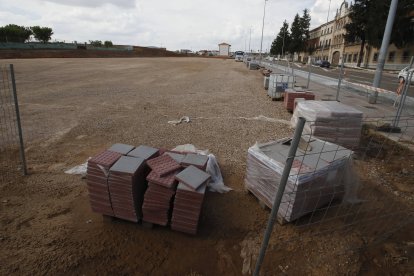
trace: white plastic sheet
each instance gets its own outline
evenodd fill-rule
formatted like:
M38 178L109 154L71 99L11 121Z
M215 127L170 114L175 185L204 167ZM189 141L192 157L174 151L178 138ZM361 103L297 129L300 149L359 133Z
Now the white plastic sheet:
M224 184L220 168L218 163L216 157L207 150L201 150L197 149L194 145L190 144L186 144L184 145L180 145L171 150L173 151L182 152L190 152L205 155L209 156L208 157L207 167L206 172L210 174L211 179L208 185L209 190L214 192L225 193L231 191L232 189Z

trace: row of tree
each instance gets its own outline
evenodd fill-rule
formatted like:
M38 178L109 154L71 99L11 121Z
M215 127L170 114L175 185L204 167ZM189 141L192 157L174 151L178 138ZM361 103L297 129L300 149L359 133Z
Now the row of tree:
M97 47L104 47L109 48L107 47L112 47L113 45L112 41L106 41L102 42L101 40L89 40L90 45Z
M0 27L0 42L16 42L23 43L29 40L33 36L37 40L44 43L48 42L53 34L53 30L51 28L47 27L34 26L32 27L19 26L14 24L10 24L5 26Z
M390 8L391 0L380 1L374 0L355 0L351 7L349 16L350 22L345 25L346 31L344 38L346 43L361 43L358 65L359 67L362 60L364 48L367 42L371 46L378 48L381 46L388 14ZM279 32L273 42L270 51L272 55L282 55L286 53L292 53L305 51L311 54L315 49L307 44L309 37L310 16L307 9L305 9L301 18L297 13L289 29L289 23L285 20ZM391 36L390 43L396 45L397 48L402 48L414 44L414 4L413 0L400 0L398 5Z
M299 14L296 14L292 23L289 30L289 23L285 20L279 32L273 42L271 46L270 53L273 55L282 55L288 52L291 53L305 51L306 49L307 41L309 38L309 32L310 22L311 18L307 9L305 9L302 16L299 16Z
M365 44L368 42L370 46L378 48L381 46L388 14L390 8L391 0L384 1L370 0L355 0L349 15L351 21L345 25L346 30L345 39L347 43L361 42L359 58L357 66L361 65ZM392 32L390 40L391 44L395 44L397 48L402 48L414 43L414 2L411 0L400 0L398 4Z

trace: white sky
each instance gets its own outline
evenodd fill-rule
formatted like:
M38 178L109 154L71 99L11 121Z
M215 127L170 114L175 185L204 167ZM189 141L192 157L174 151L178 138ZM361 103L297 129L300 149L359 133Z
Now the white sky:
M256 50L260 49L260 45L264 0L211 0L207 1L193 0L42 0L0 0L0 25L13 24L28 26L38 25L52 27L54 34L51 40L86 42L90 40L110 40L115 44L150 46L163 46L170 50L189 49L195 51L203 49L218 49L218 43L226 42L232 45L232 50L248 50L250 28L252 29L251 38L251 49ZM263 51L268 48L285 20L291 23L296 13L302 14L305 8L309 9L312 17L311 28L326 22L328 12L329 0L268 0L266 4L266 13L264 29ZM331 6L329 20L333 18L343 0L331 0Z

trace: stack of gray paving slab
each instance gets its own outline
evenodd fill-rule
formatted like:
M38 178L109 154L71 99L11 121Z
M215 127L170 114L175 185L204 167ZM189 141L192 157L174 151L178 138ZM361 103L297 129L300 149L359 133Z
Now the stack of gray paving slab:
M107 150L119 153L123 155L126 155L134 149L134 146L125 144L117 143L115 144L114 144Z
M139 221L142 216L141 208L145 191L147 186L146 177L149 172L146 161L157 156L160 150L145 146L140 146L136 148L130 145L117 143L111 146L108 150L101 153L92 158L88 162L87 179L89 195L92 210L101 214L128 220L135 222Z
M278 220L288 222L295 220L343 197L345 190L354 183L347 183L348 178L344 177L345 173L349 168L350 158L352 151L338 145L314 138L310 143L298 148L278 212ZM289 137L284 139L263 144L258 144L249 148L247 158L247 169L245 181L245 187L261 201L271 209L280 184L282 173L285 167L291 140Z
M95 156L88 161L87 168L87 183L89 198L92 211L105 215L112 216L114 215L112 208L111 200L109 191L108 186L107 177L110 167L123 155L117 152L107 150L100 153Z
M128 153L127 155L133 157L138 157L142 158L147 161L148 160L157 157L159 154L159 149L151 147L145 145L141 145L129 152Z
M180 164L185 167L191 166L191 165L196 167L204 171L206 170L206 168L208 160L208 156L204 155L197 154L191 153L189 153L185 155L185 157L181 160Z
M354 149L359 146L362 124L363 114L364 113L352 107L336 101L312 101L299 102L296 107L291 122L292 126L295 127L299 117L305 118L306 122L304 132L323 140L338 144L350 149Z
M174 230L190 234L196 234L197 232L199 219L206 189L210 177L211 176L193 165L188 166L188 167L174 177L179 181L174 201L174 204L171 222L171 228Z
M122 156L109 170L108 184L112 205L113 212L115 217L127 220L134 222L138 222L142 217L142 204L145 191L147 187L146 177L149 171L145 163L145 159L138 157Z

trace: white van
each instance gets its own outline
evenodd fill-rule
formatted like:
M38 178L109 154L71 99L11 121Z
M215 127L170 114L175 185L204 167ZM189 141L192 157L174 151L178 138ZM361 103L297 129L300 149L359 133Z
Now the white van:
M414 68L412 68L409 70L408 71L409 67L406 67L400 71L398 75L398 79L401 80L399 79L404 79L404 81L407 77L407 75L409 76L414 70ZM411 84L413 84L414 82L414 78L412 74L411 76Z
M241 62L243 61L244 53L243 51L237 51L234 53L235 57L235 61L239 61Z

